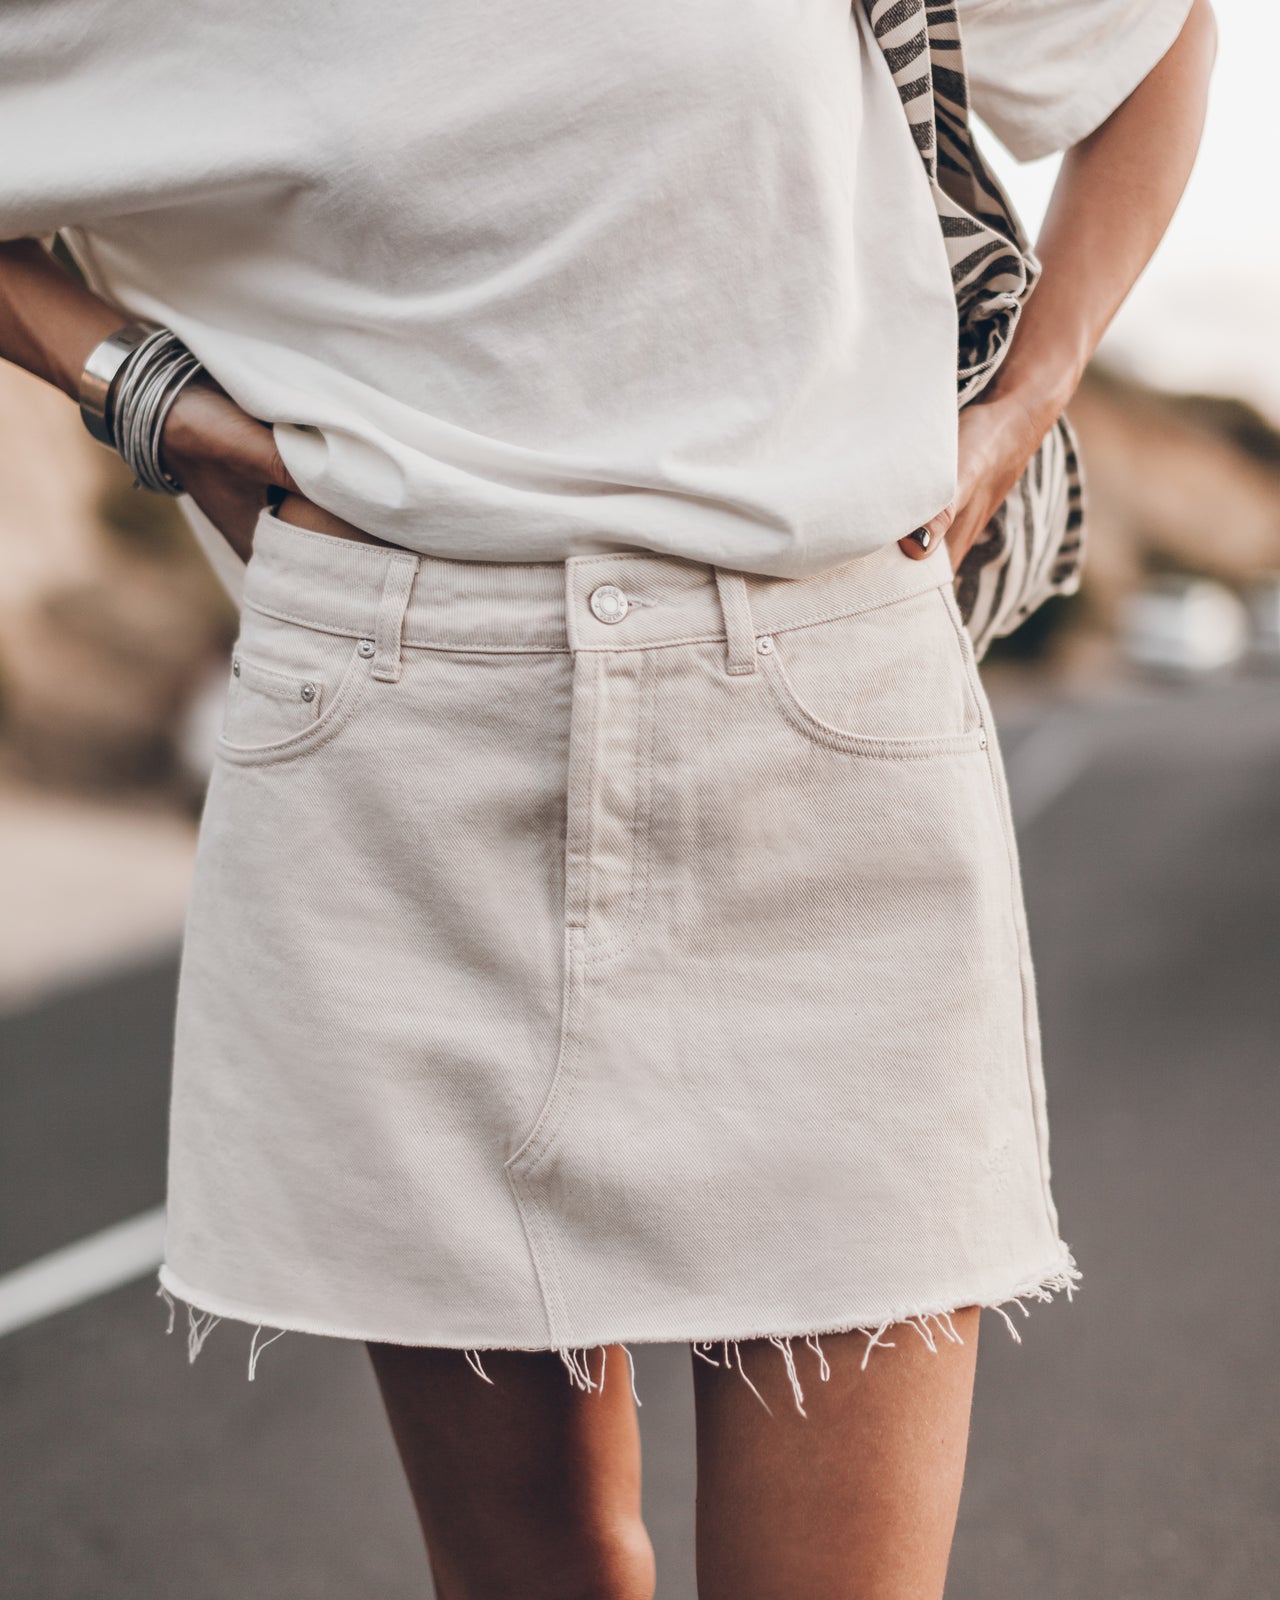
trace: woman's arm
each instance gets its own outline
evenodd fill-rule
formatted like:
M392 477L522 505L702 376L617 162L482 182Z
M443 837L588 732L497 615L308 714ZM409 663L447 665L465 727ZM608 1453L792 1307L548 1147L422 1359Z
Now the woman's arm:
M0 243L0 357L14 363L75 397L82 365L94 346L128 319L116 309L83 287L34 239L23 239Z
M954 569L1012 488L1039 444L1068 403L1101 336L1163 237L1192 169L1204 124L1208 84L1216 51L1216 24L1209 0L1195 0L1181 32L1163 58L1110 117L1065 154L1037 246L1043 273L1024 307L1006 357L988 388L960 413L958 490L954 502L927 525L935 535L943 533ZM900 544L912 557L927 559L941 539L926 552L910 536Z
M276 449L272 429L248 415L210 380L202 380L182 391L169 414L161 440L164 463L244 560L248 558L256 516L266 502L268 486L297 490ZM0 243L0 355L78 399L79 375L92 348L130 318L83 286L36 240L22 239Z

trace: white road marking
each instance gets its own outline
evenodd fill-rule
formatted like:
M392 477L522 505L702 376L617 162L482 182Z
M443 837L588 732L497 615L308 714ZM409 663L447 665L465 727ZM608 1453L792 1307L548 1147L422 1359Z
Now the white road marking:
M0 1337L123 1285L157 1269L163 1257L165 1208L157 1207L51 1253L0 1277Z
M116 801L94 801L54 793L0 779L0 881L4 886L4 916L0 921L0 1011L24 1010L123 966L149 963L176 950L181 940L194 856L195 828L192 818Z
M1068 789L1083 773L1092 759L1095 747L1080 719L1050 716L1036 726L1015 748L1006 760L1006 771L1015 823L1021 828L1029 825Z

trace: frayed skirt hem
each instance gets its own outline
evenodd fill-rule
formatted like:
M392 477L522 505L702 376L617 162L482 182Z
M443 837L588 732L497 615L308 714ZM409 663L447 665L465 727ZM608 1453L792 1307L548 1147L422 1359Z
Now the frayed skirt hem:
M1025 1277L1007 1292L988 1298L959 1299L946 1305L904 1307L841 1324L783 1330L754 1330L709 1338L674 1334L665 1336L647 1335L601 1341L621 1345L629 1360L633 1393L639 1405L629 1344L688 1343L694 1355L714 1366L734 1367L769 1410L743 1368L739 1346L742 1342L767 1341L781 1352L797 1409L805 1416L802 1392L791 1344L800 1339L817 1355L822 1382L829 1378L829 1367L819 1341L824 1336L857 1332L867 1340L861 1364L864 1371L874 1348L894 1346L886 1335L899 1327L912 1329L935 1354L940 1338L950 1343L964 1343L951 1318L959 1309L976 1304L1001 1316L1016 1343L1022 1339L1006 1307L1013 1304L1029 1318L1028 1300L1050 1302L1058 1292L1071 1299L1082 1275L1067 1247L1063 1244L1050 1266ZM604 1362L598 1379L592 1377L587 1361L588 1346L459 1345L437 1339L389 1340L373 1332L341 1329L302 1318L277 1319L259 1315L224 1298L189 1287L164 1264L159 1271L158 1294L169 1308L168 1333L174 1332L177 1300L186 1304L188 1360L194 1362L210 1332L224 1319L254 1327L248 1359L248 1378L253 1381L262 1352L287 1332L427 1348L458 1348L475 1374L492 1384L483 1366L481 1354L506 1350L528 1353L557 1353L573 1386L585 1392L599 1392L604 1386Z

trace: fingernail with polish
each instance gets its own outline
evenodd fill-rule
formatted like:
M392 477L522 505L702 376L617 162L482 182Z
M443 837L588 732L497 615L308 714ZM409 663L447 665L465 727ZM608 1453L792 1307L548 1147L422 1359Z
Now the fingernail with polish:
M911 532L908 536L919 544L922 549L928 549L932 542L932 534L927 528L921 527Z

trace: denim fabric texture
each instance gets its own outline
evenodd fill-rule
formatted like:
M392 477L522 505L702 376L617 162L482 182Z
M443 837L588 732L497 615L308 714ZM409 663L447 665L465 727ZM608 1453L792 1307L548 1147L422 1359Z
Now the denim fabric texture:
M1069 1287L1076 1276L1051 1197L1035 984L1005 778L988 700L954 598L947 554L912 561L893 543L811 580L774 579L646 552L523 565L438 559L297 529L264 510L257 526L213 777L202 818L178 993L164 1289L210 1319L425 1346L572 1350L610 1342L781 1339L890 1324Z

